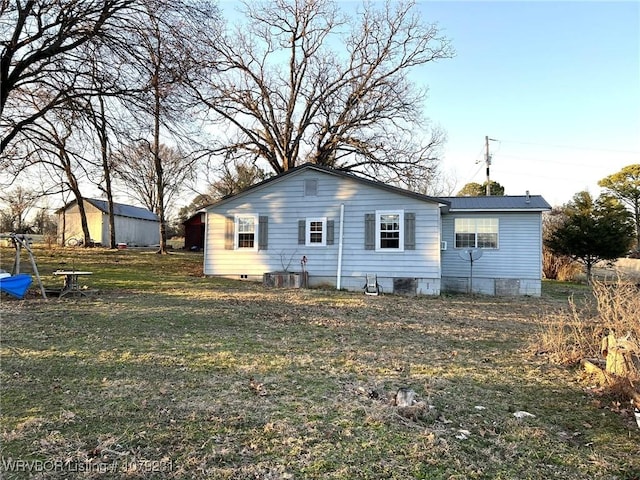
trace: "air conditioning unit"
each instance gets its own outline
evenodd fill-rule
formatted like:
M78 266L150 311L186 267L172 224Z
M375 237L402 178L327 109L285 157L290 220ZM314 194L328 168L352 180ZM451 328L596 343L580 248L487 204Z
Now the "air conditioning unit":
M447 242L445 241L441 241L441 250L447 250Z

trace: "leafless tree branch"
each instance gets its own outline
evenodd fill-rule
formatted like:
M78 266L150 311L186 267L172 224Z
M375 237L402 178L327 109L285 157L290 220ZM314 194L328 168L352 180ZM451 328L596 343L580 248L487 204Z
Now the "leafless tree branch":
M208 45L216 56L216 76L195 78L191 84L197 99L208 107L214 119L227 129L237 131L238 139L222 144L222 148L238 157L261 158L278 174L306 161L391 181L401 181L409 171L414 178L422 170L432 171L436 167L438 149L445 137L438 129L429 129L422 112L427 90L412 84L409 74L417 68L454 55L449 42L434 25L425 23L415 12L413 3L387 2L380 8L365 2L356 18L347 18L331 0L274 0L265 4L244 4L247 22L228 30Z

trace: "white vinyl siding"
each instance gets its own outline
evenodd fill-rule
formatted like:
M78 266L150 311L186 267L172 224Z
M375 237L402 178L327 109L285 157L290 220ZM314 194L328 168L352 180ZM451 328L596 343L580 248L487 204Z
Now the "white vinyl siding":
M476 217L480 224L489 224L495 220L498 227L499 248L488 248L482 249L482 256L473 265L473 277L528 279L541 279L541 214L537 212L508 212L487 214L478 212L474 214L468 213L457 213L442 216L442 240L451 245L455 245L455 241L457 220ZM461 258L459 254L460 250L455 248L442 251L442 275L452 277L469 277L470 263Z
M207 225L204 270L205 275L239 276L244 275L254 276L256 280L264 273L283 270L300 271L302 256L307 258L306 268L312 282L315 277L319 283L335 283L338 268L339 232L342 232L343 249L342 262L342 288L362 288L367 273L376 273L385 286L384 291L391 292L395 276L429 280L432 292L439 292L440 265L440 210L438 204L389 191L348 178L309 169L293 173L267 183L253 190L221 202L207 210ZM248 249L224 250L225 217L254 214L258 211L269 219L269 249L255 251ZM402 234L400 245L404 252L385 250L375 251L375 240L370 250L365 247L365 216L372 215L375 230L375 206L384 205L384 211L404 212L400 227ZM327 219L323 226L326 245L322 247L307 245L307 220ZM318 194L314 197L305 196L309 184L306 180L316 180ZM340 205L344 206L344 222L340 229ZM407 236L407 224L411 225L411 235Z

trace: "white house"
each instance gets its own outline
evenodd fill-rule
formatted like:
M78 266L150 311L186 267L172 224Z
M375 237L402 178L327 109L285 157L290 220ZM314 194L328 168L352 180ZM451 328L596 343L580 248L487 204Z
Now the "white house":
M312 164L305 164L258 184L236 195L225 198L206 209L206 226L204 252L204 275L261 281L265 273L276 271L307 271L310 285L327 285L352 290L363 290L367 274L375 274L384 293L439 294L443 289L460 290L470 267L459 254L469 250L489 252L474 262L474 281L467 284L474 290L493 294L516 293L539 295L541 272L541 211L550 208L541 197L527 197L512 213L507 200L521 197L505 197L494 210L477 210L453 198L435 198ZM522 270L513 271L511 256L517 257L523 264ZM538 237L528 238L525 247L516 239L535 231ZM490 258L494 259L491 268L478 269ZM516 281L525 288L513 289ZM489 279L493 279L493 288L488 287ZM475 225L469 219L479 219ZM527 233L519 233L526 226Z
M159 244L159 217L148 209L114 202L114 218L116 238L116 243L125 243L131 246L146 246ZM109 241L108 203L104 200L84 198L84 204L91 240L97 244L107 245ZM79 210L76 199L57 211L58 217L58 238L59 244L64 237L66 245L77 243L83 239L83 235Z

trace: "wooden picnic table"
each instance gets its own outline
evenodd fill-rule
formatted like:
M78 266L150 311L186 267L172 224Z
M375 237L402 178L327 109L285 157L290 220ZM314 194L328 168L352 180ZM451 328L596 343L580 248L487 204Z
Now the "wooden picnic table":
M53 272L53 275L60 276L64 276L64 285L61 291L60 290L59 299L69 294L74 295L79 294L77 295L87 296L86 292L81 289L79 283L79 277L93 274L93 272L87 271L77 271L73 270L67 271L60 270Z

